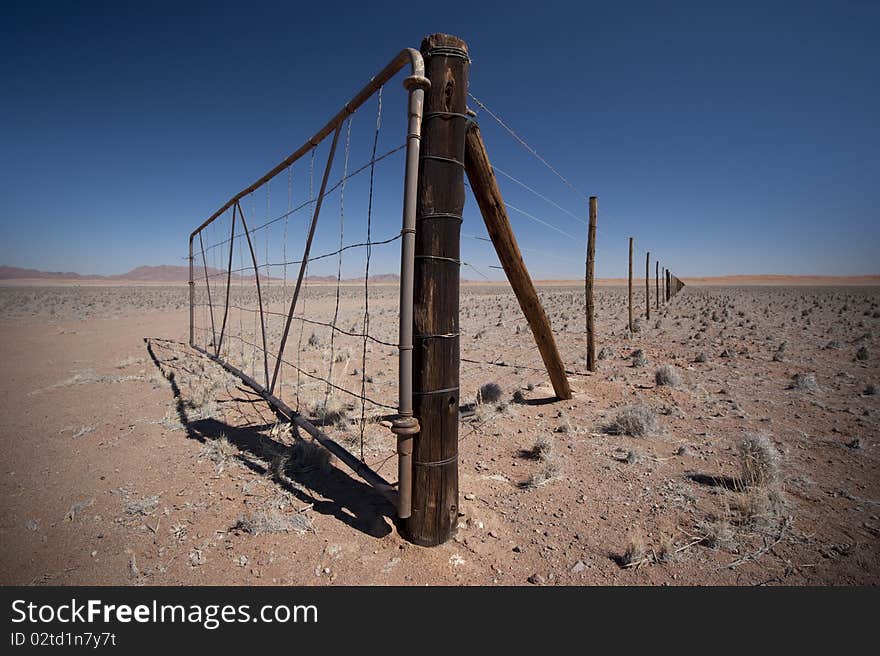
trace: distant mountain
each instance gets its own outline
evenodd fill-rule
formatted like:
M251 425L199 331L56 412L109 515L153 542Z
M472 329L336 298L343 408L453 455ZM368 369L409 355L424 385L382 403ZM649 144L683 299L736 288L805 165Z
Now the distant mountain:
M187 282L189 278L189 266L161 265L159 266L140 266L124 274L111 276L106 277L109 279L145 282ZM220 272L215 269L208 268L209 275ZM199 272L203 272L202 268Z
M30 269L0 265L0 279L28 279L32 278L49 279L73 279L94 278L100 276L83 276L79 274L71 272L46 272L33 269Z
M81 274L73 272L49 272L31 269L0 265L0 280L34 280L95 281L145 283L178 283L187 282L189 278L189 267L176 265L140 266L126 273L113 275ZM369 277L372 282L383 283L398 283L400 277L396 274L377 274ZM307 281L318 283L336 283L336 276L309 276ZM214 279L220 278L216 284L223 284L222 277L226 272L209 266L206 273ZM197 280L203 280L205 273L205 266L197 266L195 272ZM253 276L233 274L232 278L236 281L253 281ZM343 283L362 282L363 277L353 279L343 279ZM261 280L280 282L281 278L266 278L261 275Z
M0 280L33 279L62 280L74 281L78 280L101 281L159 282L188 282L189 272L188 266L161 265L157 266L140 266L124 274L106 276L94 274L85 275L73 272L49 272L31 269L0 265ZM220 272L216 269L208 268L209 276Z

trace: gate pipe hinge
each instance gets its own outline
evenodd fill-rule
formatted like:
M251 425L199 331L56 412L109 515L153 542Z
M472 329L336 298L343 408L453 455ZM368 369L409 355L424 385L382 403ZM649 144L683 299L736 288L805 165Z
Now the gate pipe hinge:
M418 434L420 431L420 425L417 418L409 416L402 416L392 420L391 431L399 436L408 436Z

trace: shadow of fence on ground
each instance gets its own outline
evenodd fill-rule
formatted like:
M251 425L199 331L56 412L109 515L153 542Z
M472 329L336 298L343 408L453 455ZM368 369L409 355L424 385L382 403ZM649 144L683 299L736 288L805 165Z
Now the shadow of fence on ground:
M272 420L244 426L235 425L213 418L195 417L196 405L184 396L177 381L181 373L194 374L191 363L201 356L179 342L145 337L144 341L150 358L168 382L175 401L176 412L188 438L207 444L223 436L238 450L237 459L252 471L270 479L280 488L304 503L310 504L315 512L330 516L370 536L380 538L389 534L396 519L395 509L389 501L373 488L332 465L325 468L297 467L296 441L311 441L300 434L298 425L290 424L292 445L267 435L279 420L287 424L287 419L277 414L266 404L265 408L272 414ZM235 390L245 396L229 398L226 403L258 405L266 403L258 394L243 386L237 386Z

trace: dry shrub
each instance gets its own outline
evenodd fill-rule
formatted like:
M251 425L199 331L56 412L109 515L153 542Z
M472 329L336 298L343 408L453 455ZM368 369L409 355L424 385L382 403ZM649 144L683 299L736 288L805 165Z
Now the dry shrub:
M681 378L677 370L673 365L665 364L657 368L655 372L655 381L658 386L669 386L675 388L679 387L682 383Z
M330 452L316 442L305 440L298 440L291 449L285 464L286 471L290 471L298 474L316 472L326 472L330 466L331 456Z
M241 515L232 526L232 530L239 530L254 535L259 535L286 532L293 532L301 534L313 529L310 518L302 513L285 514L275 509L259 510L249 515Z
M615 435L627 435L635 437L649 436L658 431L659 423L653 410L643 403L625 406L620 410L611 423L606 426L606 432Z
M531 452L536 459L545 460L549 460L555 456L555 443L551 436L541 434L543 435L539 435Z
M609 359L615 356L615 351L611 348L606 346L601 348L598 353L597 356L598 359L601 360Z
M501 400L502 394L502 389L496 382L487 382L480 387L477 399L478 403L495 403Z
M814 374L805 374L799 373L792 376L792 381L789 386L789 389L793 389L805 391L817 391L819 388Z

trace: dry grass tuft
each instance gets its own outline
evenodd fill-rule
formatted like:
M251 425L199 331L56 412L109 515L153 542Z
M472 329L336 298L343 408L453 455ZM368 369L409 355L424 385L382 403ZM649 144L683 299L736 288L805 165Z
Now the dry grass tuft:
M698 523L696 528L698 532L702 537L702 544L712 549L734 552L738 550L739 546L734 529L729 520L726 516L712 516L707 519Z
M780 454L768 436L763 433L747 433L740 443L738 452L740 461L742 483L747 488L766 488L778 486L780 478Z
M541 435L537 439L532 449L527 452L529 457L540 461L542 467L531 476L519 486L524 489L534 489L555 480L560 476L562 469L560 460L557 455L554 439L547 435Z
M633 367L643 367L648 365L649 361L647 357L642 349L637 349L631 353L631 362Z
M560 462L555 458L544 461L541 469L531 475L525 482L520 485L525 489L534 489L556 480L560 476L562 469Z
M351 422L349 416L350 409L348 404L332 396L311 404L308 410L310 416L317 419L316 423L323 426L334 426L343 429L349 426Z
M620 565L627 568L636 566L644 562L647 556L646 548L643 539L637 535L630 535L625 549L619 560Z
M225 464L229 459L233 458L239 454L239 449L229 441L227 436L221 432L216 439L207 441L204 446L200 454L200 458L206 458L218 465Z
M679 558L679 553L677 549L672 536L668 533L665 532L660 535L659 545L656 554L657 562L664 563L671 563L677 561Z
M126 514L133 515L149 515L159 504L159 495L146 496L141 499L125 499L124 504L124 510Z

